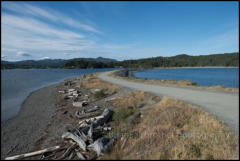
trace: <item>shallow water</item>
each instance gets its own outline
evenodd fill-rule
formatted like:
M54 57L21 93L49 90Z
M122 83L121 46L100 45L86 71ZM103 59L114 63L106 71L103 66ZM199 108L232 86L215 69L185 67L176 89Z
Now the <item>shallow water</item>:
M20 110L22 104L27 97L31 92L46 86L61 82L66 79L83 75L99 72L113 70L109 68L108 69L103 69L17 69L5 70L1 70L1 126L8 120L12 118L17 115Z
M177 68L173 69L169 68L170 69L158 69L148 70L140 72L134 72L134 76L138 78L144 78L152 80L162 80L160 79L169 80L174 80L178 81L179 80L188 80L192 82L197 82L198 85L203 86L209 86L222 85L226 87L230 87L239 88L239 68Z

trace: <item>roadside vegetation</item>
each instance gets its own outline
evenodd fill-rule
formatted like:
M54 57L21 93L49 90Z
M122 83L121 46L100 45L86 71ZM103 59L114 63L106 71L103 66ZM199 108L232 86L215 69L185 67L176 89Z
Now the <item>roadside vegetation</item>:
M105 97L107 94L106 93L106 89L101 89L100 91L96 91L93 96L96 100L97 99Z
M85 77L78 86L81 87L83 87L89 90L94 94L96 95L96 97L108 95L110 95L117 92L117 91L121 88L117 86L106 82L98 79L97 76L98 73L94 73L96 74L92 74L85 76Z
M225 125L214 117L203 111L198 107L175 99L164 97L162 100L148 108L141 109L141 117L136 120L132 125L127 127L128 118L134 115L137 111L137 104L145 102L143 100L150 100L154 97L149 97L148 93L144 92L136 92L112 102L116 105L119 105L115 112L113 119L117 121L115 123L116 129L120 130L123 135L121 139L117 143L109 154L105 155L100 159L239 159L239 143L238 136L230 131ZM137 97L139 101L134 101Z

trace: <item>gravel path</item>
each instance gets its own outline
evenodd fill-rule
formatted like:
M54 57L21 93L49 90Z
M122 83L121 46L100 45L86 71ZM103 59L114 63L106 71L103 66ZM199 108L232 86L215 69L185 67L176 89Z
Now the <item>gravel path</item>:
M159 96L166 96L171 97L185 101L199 106L203 108L205 111L210 113L217 117L217 119L222 121L227 125L234 131L238 133L239 133L239 93L234 93L218 92L196 89L191 89L174 87L159 85L154 85L139 83L118 79L108 76L112 71L110 72L106 72L99 74L99 78L108 82L125 87L128 87L137 90L147 91L148 92L153 93Z

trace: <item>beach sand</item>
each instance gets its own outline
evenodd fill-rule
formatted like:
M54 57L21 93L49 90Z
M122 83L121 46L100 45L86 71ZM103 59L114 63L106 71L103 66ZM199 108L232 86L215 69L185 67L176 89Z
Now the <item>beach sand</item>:
M1 130L1 159L3 159L7 156L10 156L24 153L29 152L37 148L35 142L46 134L45 128L46 129L51 120L55 110L56 100L56 84L46 87L45 87L31 93L24 102L20 111L18 115L6 124ZM14 147L16 148L10 153L7 152Z

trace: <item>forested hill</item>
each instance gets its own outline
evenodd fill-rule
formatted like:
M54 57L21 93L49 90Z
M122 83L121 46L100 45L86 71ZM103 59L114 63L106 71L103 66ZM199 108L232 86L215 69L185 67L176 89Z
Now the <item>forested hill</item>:
M95 68L108 67L110 63L111 62L115 62L118 60L107 58L100 57L96 58L75 58L66 60L62 59L53 59L35 60L28 60L11 62L7 61L1 61L1 68L4 69L26 68L72 68L72 67L72 64L73 64L77 65L77 62L81 62L79 66L75 66L73 68ZM73 63L71 64L72 61Z
M179 55L170 57L156 57L143 59L133 60L126 60L118 63L119 66L123 66L125 68L143 68L164 67L189 67L210 66L227 66L225 67L232 66L239 66L239 54L240 53L236 52L235 53L231 53L219 54L208 55L192 56L184 54Z
M232 66L239 67L239 52L234 52L236 53L232 53L218 54L208 55L192 56L184 54L179 55L170 57L157 57L141 59L133 60L117 61L113 59L104 58L100 57L96 58L78 58L66 60L58 59L41 60L37 61L31 60L15 62L11 62L1 61L1 65L2 69L21 68L111 68L116 67L133 68L142 69L158 67L190 67L213 66L225 66L227 67Z

